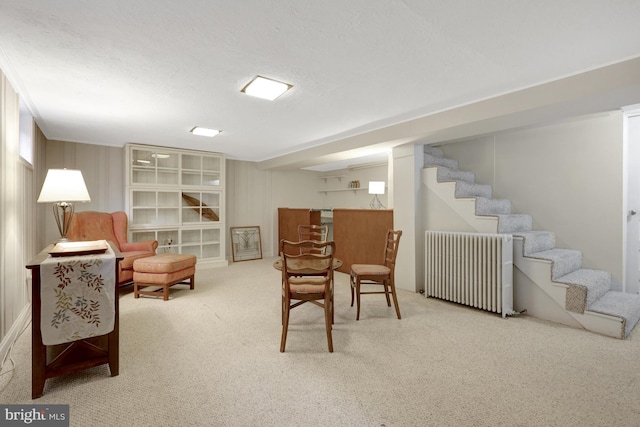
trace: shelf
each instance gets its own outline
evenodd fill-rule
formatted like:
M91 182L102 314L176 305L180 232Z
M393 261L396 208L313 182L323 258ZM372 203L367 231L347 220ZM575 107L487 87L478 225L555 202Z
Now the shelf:
M339 179L337 180L341 182L343 177L344 178L348 178L348 175L334 175L330 176L320 176L319 179L323 179L326 183L328 179Z
M368 188L365 188L362 187L358 188L352 188L338 189L334 189L318 190L319 193L326 193L324 194L331 192L338 192L351 191L355 192L359 191L368 190Z

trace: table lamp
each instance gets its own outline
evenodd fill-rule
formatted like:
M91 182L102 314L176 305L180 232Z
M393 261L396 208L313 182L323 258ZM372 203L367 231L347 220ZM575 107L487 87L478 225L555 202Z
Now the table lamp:
M375 195L370 204L371 209L385 209L384 205L381 202L378 197L378 194L384 194L385 190L385 181L369 181L368 193Z
M40 203L53 203L53 213L61 236L58 242L68 241L66 236L71 219L74 213L73 201L87 202L91 201L87 188L80 170L61 169L49 169L48 171L37 202Z

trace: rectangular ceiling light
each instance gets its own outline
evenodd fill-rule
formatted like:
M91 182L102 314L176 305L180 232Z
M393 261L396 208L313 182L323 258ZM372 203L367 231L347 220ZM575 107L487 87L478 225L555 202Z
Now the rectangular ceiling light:
M291 88L292 88L292 85L266 78L261 76L257 76L240 91L252 96L269 100L274 100Z
M192 128L190 132L191 132L195 135L210 137L214 137L222 131L219 130L207 128L197 126L193 128Z

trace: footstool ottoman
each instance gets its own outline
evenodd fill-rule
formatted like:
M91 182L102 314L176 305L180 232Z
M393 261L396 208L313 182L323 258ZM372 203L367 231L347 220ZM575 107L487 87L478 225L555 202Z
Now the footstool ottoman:
M187 254L176 254L167 253L143 258L136 259L133 264L134 295L135 299L142 295L159 296L161 291L164 301L169 300L169 287L178 284L190 284L190 289L194 289L194 280L196 260L196 256ZM160 287L162 289L148 290L142 290L142 288L151 286Z

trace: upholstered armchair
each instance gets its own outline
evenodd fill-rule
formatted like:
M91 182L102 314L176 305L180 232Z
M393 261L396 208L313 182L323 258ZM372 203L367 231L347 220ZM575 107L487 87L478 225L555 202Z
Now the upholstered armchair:
M67 234L68 239L72 241L84 241L105 240L113 242L125 258L119 264L119 286L130 283L133 279L133 262L137 259L155 255L159 243L155 240L140 242L127 242L127 235L128 220L124 211L109 213L89 211L77 212L72 217Z

